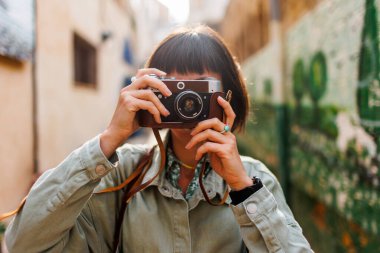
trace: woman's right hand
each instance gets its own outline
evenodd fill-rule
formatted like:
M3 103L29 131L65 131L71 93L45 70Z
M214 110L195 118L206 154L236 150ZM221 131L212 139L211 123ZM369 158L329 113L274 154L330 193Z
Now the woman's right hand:
M136 117L136 112L140 110L147 110L152 114L157 123L161 123L161 115L168 116L169 112L159 100L152 90L146 88L150 87L157 89L165 96L170 96L172 93L162 81L156 78L148 76L150 74L154 74L158 76L165 76L166 73L157 69L151 68L137 70L136 79L128 86L122 89L120 92L119 100L111 121L108 127L100 136L100 145L104 155L108 158L113 154L117 147L121 145L139 126Z

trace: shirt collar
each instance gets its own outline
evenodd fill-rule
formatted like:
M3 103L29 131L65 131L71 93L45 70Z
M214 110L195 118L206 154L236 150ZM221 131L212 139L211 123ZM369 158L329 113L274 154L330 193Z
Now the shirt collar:
M209 174L203 181L203 184L205 188L209 195L210 199L214 198L218 193L220 199L222 198L225 192L227 186L225 182L212 168ZM154 151L152 164L145 176L143 180L143 184L148 181L155 176L159 169L161 161L160 149L158 145L154 146ZM165 178L165 169L158 177L154 179L152 183L148 186L155 186L161 188L166 184L170 184ZM165 150L166 150L168 143L170 135L170 130L166 129L160 131L164 146ZM199 202L200 199L205 200L205 199L200 189L194 194L198 195L194 198L193 197L189 203L190 208L194 203L190 202ZM230 202L229 198L226 203ZM208 157L205 158L208 159Z

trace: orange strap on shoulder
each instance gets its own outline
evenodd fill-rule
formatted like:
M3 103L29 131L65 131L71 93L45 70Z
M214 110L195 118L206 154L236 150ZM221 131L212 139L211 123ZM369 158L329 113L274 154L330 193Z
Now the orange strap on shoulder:
M95 194L99 194L104 193L117 191L122 189L127 185L134 179L141 175L143 173L143 169L147 167L149 168L152 162L151 156L153 155L153 148L152 151L148 154L142 157L142 158L136 170L121 184L117 186L113 187L107 188L98 192L95 192ZM12 216L16 214L21 210L25 203L27 198L27 195L20 203L18 207L14 210L6 213L0 214L0 221L1 221Z
M14 215L19 212L24 205L26 201L27 197L27 195L21 202L18 207L14 210L3 214L0 214L0 221L4 220L5 219Z

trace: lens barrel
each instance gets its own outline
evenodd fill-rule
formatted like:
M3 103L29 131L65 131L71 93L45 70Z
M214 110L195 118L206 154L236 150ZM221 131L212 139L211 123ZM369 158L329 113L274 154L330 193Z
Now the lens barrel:
M179 93L175 99L174 103L174 107L175 111L179 117L185 120L192 120L196 118L201 114L203 107L203 102L199 94L193 91L188 90L180 93Z

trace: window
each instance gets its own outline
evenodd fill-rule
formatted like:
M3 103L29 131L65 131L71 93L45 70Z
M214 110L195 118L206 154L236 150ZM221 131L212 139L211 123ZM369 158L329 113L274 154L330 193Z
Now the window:
M76 85L92 87L96 87L97 76L96 59L96 48L84 39L78 35L79 34L74 33L74 80Z

